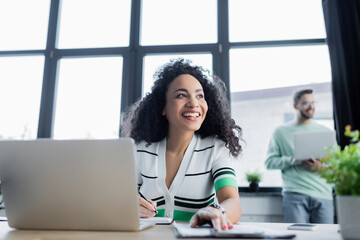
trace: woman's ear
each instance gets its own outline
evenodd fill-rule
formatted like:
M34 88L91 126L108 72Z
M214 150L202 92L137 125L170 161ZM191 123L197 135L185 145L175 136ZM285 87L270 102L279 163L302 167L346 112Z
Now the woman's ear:
M165 108L162 112L162 116L163 116L167 115L165 113Z

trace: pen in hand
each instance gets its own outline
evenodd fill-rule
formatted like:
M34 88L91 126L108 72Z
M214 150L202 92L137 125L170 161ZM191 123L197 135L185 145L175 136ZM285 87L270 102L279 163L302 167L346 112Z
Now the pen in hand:
M139 194L143 199L151 204L153 204L142 194L139 190ZM158 211L155 209L154 213L157 214L158 214Z

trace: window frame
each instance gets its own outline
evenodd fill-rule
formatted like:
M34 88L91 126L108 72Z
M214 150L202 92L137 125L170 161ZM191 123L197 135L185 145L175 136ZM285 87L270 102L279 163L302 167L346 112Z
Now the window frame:
M131 0L130 31L129 42L129 46L124 47L72 49L57 49L56 46L59 21L59 15L61 0L51 0L46 48L42 50L26 50L0 51L0 57L3 57L16 55L21 56L44 55L45 59L39 117L37 138L52 138L54 119L54 113L56 93L58 64L60 59L66 57L85 57L108 56L123 56L123 63L121 103L121 114L132 104L142 97L142 90L143 58L148 54L211 53L213 58L213 73L219 76L224 82L227 87L227 91L229 100L231 95L229 85L229 53L231 48L250 48L280 46L300 46L323 45L327 44L325 38L317 39L288 40L248 42L229 42L229 13L228 8L229 4L228 0L217 0L217 6L218 20L217 18L218 39L218 43L156 46L142 46L139 44L140 36L141 0ZM122 120L123 113L120 117Z

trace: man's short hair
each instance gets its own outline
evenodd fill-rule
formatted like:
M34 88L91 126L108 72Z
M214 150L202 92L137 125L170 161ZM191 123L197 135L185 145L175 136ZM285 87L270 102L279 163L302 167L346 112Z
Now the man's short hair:
M302 96L306 94L311 94L313 93L313 89L301 89L303 90L299 90L294 93L294 97L293 98L294 104L298 104L299 101Z

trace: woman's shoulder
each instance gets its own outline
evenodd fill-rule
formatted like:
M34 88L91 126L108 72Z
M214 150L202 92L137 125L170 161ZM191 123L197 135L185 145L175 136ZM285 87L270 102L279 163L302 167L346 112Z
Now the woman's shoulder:
M143 141L136 143L136 148L137 160L141 162L141 161L146 160L153 160L157 159L158 155L158 150L160 149L156 146L158 146L158 143L152 143L149 145L146 141Z
M144 141L139 141L141 142L135 143L135 145L137 150L145 150L152 151L156 150L159 143L159 142L150 143L150 145L148 142Z
M231 155L229 148L226 146L226 142L216 136L209 136L207 137L201 138L199 137L200 140L198 146L197 152L210 152L212 155L211 159L222 162L222 161L226 161L232 159L234 159Z
M222 140L216 136L210 136L202 138L199 136L198 135L199 142L198 146L201 147L205 148L206 147L220 147L225 146L226 143Z

